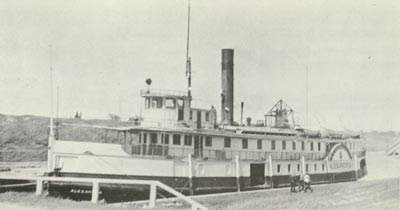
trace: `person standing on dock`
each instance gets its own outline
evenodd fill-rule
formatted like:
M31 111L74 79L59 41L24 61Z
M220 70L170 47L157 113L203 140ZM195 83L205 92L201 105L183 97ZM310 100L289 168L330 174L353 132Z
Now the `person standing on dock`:
M304 175L303 171L302 171L299 176L299 186L298 188L299 192L305 191L304 190Z
M307 192L308 188L312 193L313 191L313 189L311 187L311 179L309 174L306 174L304 177L305 188L304 191Z
M290 188L290 192L296 192L295 185L296 187L296 176L293 174L292 173L289 177Z

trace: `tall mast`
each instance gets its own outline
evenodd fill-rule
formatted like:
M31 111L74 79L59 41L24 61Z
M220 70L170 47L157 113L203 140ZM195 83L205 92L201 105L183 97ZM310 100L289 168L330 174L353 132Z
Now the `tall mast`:
M49 60L50 80L50 127L48 144L48 148L47 171L49 172L53 171L54 167L53 166L53 158L52 160L53 154L53 149L55 137L54 137L53 118L53 76L52 57L52 47L53 46L49 45Z
M191 59L189 56L189 44L190 38L189 40L190 34L190 0L188 2L188 14L187 31L187 41L186 58L186 76L188 80L188 96L190 100L192 96L191 95Z

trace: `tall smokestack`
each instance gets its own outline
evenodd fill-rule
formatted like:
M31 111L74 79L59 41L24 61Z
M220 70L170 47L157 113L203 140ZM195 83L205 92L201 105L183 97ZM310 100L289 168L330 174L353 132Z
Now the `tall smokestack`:
M226 123L232 125L234 120L233 115L234 117L234 71L233 73L234 67L234 50L232 49L222 49L222 67L221 78L222 92L221 97L222 95L221 112L221 119L222 123Z

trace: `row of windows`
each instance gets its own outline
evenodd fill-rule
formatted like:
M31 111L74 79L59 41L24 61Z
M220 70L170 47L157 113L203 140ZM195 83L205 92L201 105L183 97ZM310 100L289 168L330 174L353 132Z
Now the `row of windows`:
M183 106L183 100L181 99L176 100L175 98L167 98L157 97L153 97L151 98L146 98L145 101L145 107L146 109L153 108L158 108L158 109L163 107L163 103L164 104L166 108L173 109L175 109L178 103L179 108Z
M212 145L212 140L211 136L204 136L206 137L200 136L184 135L184 145L187 146L191 146L193 137L195 138L204 139L205 141L205 143L204 143L206 147L211 147ZM166 145L170 144L169 143L169 139L170 135L172 135L172 144L175 145L181 145L181 136L180 134L161 134L162 143ZM158 142L157 133L150 133L150 140L151 144L157 144ZM143 144L146 144L147 142L147 133L144 133L143 136ZM139 143L142 143L141 139L142 139L140 134L139 137Z
M279 164L277 164L277 173L280 173L281 171L281 165ZM287 172L291 172L291 164L288 164L287 167ZM305 167L306 167L305 171L308 172L309 172L309 164L306 164ZM321 170L324 171L325 171L325 164L321 164ZM300 164L297 164L297 172L300 172L301 166L300 168ZM314 171L317 171L318 167L318 165L316 164L314 164Z
M231 146L231 138L229 137L225 137L224 140L224 147L226 148L230 148ZM242 149L248 149L248 139L242 139ZM260 150L262 149L262 145L263 141L261 140L257 140L257 149ZM271 140L271 149L274 150L276 149L276 144L275 140ZM282 141L282 150L286 150L286 141ZM292 150L296 150L296 142L292 141ZM314 142L310 142L310 150L313 151L314 149ZM302 150L305 150L305 142L303 141L302 140L301 145ZM317 143L318 151L321 151L321 143L319 142Z
M172 140L173 138L172 144L175 145L181 145L181 135L179 134L172 134ZM193 137L192 135L184 135L184 145L187 146L191 146ZM150 133L150 142L153 144L157 144L157 133ZM205 146L208 147L212 147L212 140L211 136L205 136ZM231 138L229 137L225 137L224 140L224 147L227 148L231 148ZM171 134L162 134L163 142L165 144L169 144L169 135ZM242 139L242 149L248 149L248 139ZM257 148L258 150L262 150L262 146L263 142L262 140L257 140ZM275 140L271 140L271 149L274 150L276 149L276 142ZM286 150L287 148L286 141L282 141L282 150ZM296 150L296 142L292 141L292 150ZM305 143L303 140L301 143L301 149L305 151ZM313 151L314 149L314 142L310 142L310 150ZM317 144L318 151L321 151L321 144L319 141ZM142 143L146 143L147 137L147 133L144 133L144 142ZM197 138L203 138L203 136L199 137L199 136L194 137ZM140 143L142 142L139 139Z

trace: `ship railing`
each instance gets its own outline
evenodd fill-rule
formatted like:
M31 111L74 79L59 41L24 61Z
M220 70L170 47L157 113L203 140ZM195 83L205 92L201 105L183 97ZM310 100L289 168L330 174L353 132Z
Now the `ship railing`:
M124 179L117 179L95 178L88 178L66 177L55 177L41 176L37 177L29 176L24 177L16 176L4 176L4 175L0 177L3 179L8 179L12 180L16 179L21 180L27 180L36 181L36 195L42 195L44 191L46 182L47 183L55 182L60 183L88 183L92 185L91 196L91 202L96 204L99 200L99 196L101 191L102 184L132 185L144 185L150 187L149 200L148 208L153 208L156 206L157 194L157 188L167 192L179 199L183 200L191 205L191 210L207 210L208 208L196 201L191 198L186 196L167 185L159 181L153 180L146 180Z
M267 160L270 154L273 160L300 160L303 155L306 160L322 160L326 156L326 152L306 152L272 151L256 151L234 150L223 150L202 148L184 147L171 147L167 145L147 145L144 144L140 145L135 145L129 146L129 148L124 150L131 155L136 155L148 157L153 158L157 158L164 157L168 159L172 159L178 157L187 157L188 154L192 154L192 157L197 158L205 159L226 160L231 160L235 158L235 156L239 156L240 159L245 160Z

